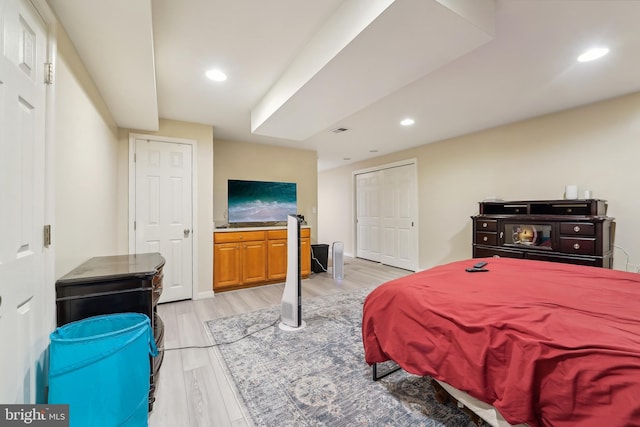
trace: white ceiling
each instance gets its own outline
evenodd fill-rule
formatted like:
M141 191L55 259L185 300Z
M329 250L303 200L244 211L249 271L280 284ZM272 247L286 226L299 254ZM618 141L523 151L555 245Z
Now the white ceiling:
M616 0L269 0L48 0L70 36L120 127L151 131L158 129L158 117L213 125L214 138L270 144L317 151L319 171L360 160L640 90L640 1ZM606 45L611 51L604 59L590 63L576 63L576 57L588 47ZM214 66L223 69L229 77L225 83L210 82L203 74ZM404 117L413 117L416 125L404 128L398 124ZM342 134L330 131L339 127L350 129Z

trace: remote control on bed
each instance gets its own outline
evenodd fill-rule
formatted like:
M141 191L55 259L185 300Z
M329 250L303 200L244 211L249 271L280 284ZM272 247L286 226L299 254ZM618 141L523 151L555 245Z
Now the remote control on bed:
M477 263L471 268L466 268L465 271L470 272L486 272L490 270L482 268L488 264L486 261L481 261Z

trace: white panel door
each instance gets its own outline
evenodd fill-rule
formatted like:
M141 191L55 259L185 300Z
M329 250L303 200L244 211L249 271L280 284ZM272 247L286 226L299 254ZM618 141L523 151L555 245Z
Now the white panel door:
M160 252L166 261L164 269L163 290L160 302L166 302L192 298L193 274L193 213L192 174L193 146L188 144L142 139L135 139L135 253Z
M380 247L381 221L380 218L380 176L378 172L365 173L356 175L356 195L357 257L379 262L381 258Z
M356 175L356 205L357 229L356 233L357 257L379 262L389 265L415 271L417 258L417 231L415 222L417 217L417 200L415 164L404 165L389 167Z
M44 297L51 293L45 291L45 263L43 235L45 199L45 106L44 63L47 44L45 26L32 6L26 0L0 0L0 249L0 403L28 403L43 402L44 372L42 365L52 322L44 316L45 311Z
M415 234L416 201L414 165L405 165L400 167L394 167L380 171L382 178L382 219L382 252L381 263L411 270L415 269L416 254L415 245Z

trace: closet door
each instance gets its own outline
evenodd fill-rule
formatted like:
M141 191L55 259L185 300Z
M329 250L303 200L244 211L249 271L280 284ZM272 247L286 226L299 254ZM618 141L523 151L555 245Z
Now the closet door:
M417 258L417 188L415 163L385 167L378 170L364 172L356 175L356 181L357 249L356 253L358 257L409 270L415 270Z
M380 241L381 231L381 224L380 199L381 194L380 171L375 171L356 175L357 220L357 257L363 258L373 261L381 261Z

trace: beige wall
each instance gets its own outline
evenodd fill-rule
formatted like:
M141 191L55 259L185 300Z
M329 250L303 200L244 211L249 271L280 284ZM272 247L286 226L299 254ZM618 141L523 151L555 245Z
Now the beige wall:
M55 256L55 276L57 279L90 257L128 253L128 142L129 130L118 128L64 30L59 28L55 91L55 217L54 232ZM213 128L209 126L160 119L160 130L156 132L133 131L135 132L196 140L198 153L198 208L197 217L198 225L197 294L212 292L212 254L211 235L213 227Z
M115 208L117 204L117 127L67 35L62 28L58 26L57 43L57 57L55 79L55 111L54 190L55 220L53 231L55 254L55 278L60 277L90 257L113 254L117 249Z
M312 231L312 243L316 243L317 229L317 214L313 211L318 207L317 190L317 155L315 151L303 150L249 143L231 141L215 140L214 145L215 156L214 165L214 218L217 226L227 224L226 216L227 202L227 179L236 179L293 182L297 183L297 193L298 213L304 215L306 220Z
M640 92L631 95L423 146L320 173L318 196L319 203L318 236L321 241L344 241L346 253L354 253L353 230L352 171L412 158L417 158L419 202L419 268L424 269L438 264L471 257L472 230L470 216L478 212L477 202L488 196L496 196L509 200L562 198L565 184L578 184L581 195L586 188L592 190L594 197L609 200L608 215L616 218L614 268L624 270L626 266L625 250L630 256L630 271L637 271L640 260L640 223L636 220L640 212L640 200L634 185L640 181L640 169L637 165L640 156ZM348 206L349 215L342 215L339 206Z
M197 140L197 201L196 226L194 223L194 232L197 237L196 260L197 270L193 276L197 286L194 298L209 296L212 291L213 283L212 279L213 257L212 235L213 229L213 127L205 125L162 119L159 124L159 130L155 132L121 129L119 136L119 168L118 173L119 181L118 190L119 198L117 218L118 228L118 248L121 253L128 253L128 208L129 185L128 181L129 151L129 134L134 133Z
M213 127L204 125L161 119L159 131L153 132L118 128L64 30L60 29L58 40L56 80L55 161L55 206L54 243L56 248L55 273L57 279L90 257L128 253L128 201L129 133L137 133L197 140L197 207L197 287L194 298L211 295L213 258L212 235L215 217L218 223L224 223L226 204L226 182L228 178L298 182L299 212L305 216L315 235L317 226L317 217L313 210L317 207L317 161L315 152L236 142L216 141L215 166L214 158Z

